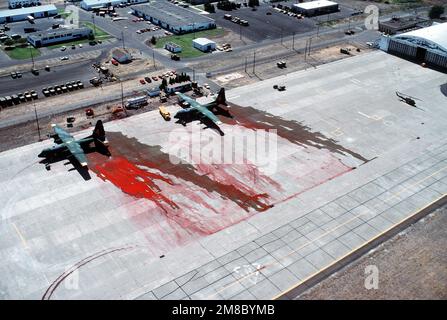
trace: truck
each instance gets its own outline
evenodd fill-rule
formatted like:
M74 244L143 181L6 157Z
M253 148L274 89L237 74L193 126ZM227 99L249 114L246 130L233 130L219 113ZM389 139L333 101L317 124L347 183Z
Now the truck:
M147 96L138 96L140 97L136 97L128 99L127 98L126 109L135 109L143 106L147 104Z
M100 78L96 77L93 78L88 81L92 84L92 85L97 86L102 84L102 80Z
M159 109L159 111L161 115L166 121L170 121L171 117L169 112L164 106L160 106Z

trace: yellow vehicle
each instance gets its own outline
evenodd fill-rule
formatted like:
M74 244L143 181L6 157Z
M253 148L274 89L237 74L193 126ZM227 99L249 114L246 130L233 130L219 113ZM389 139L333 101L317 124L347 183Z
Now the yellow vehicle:
M160 106L159 109L159 111L162 116L166 121L170 121L171 117L169 112L164 106Z

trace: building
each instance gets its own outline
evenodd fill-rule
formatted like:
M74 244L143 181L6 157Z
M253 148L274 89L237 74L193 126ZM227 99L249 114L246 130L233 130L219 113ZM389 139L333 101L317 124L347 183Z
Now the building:
M41 5L43 6L29 7L17 9L3 10L0 11L0 23L8 23L18 21L26 20L28 16L35 18L43 18L57 15L58 13L57 8L53 5Z
M180 53L182 51L182 47L176 44L171 42L166 42L164 48L167 50L173 53Z
M120 63L126 63L132 61L132 57L130 53L127 50L123 49L114 49L112 53L112 58L119 62Z
M185 0L185 2L190 3L192 5L198 5L208 3L213 3L221 1L222 0Z
M385 35L381 38L379 43L380 49L394 55L399 56L417 63L425 63L426 65L447 70L447 23L439 23L428 27L392 36Z
M81 8L88 11L98 8L103 8L113 6L117 6L121 4L135 4L148 2L148 0L82 0L80 4Z
M69 41L77 40L92 37L94 32L89 28L83 27L85 28L71 29L61 29L43 32L36 33L28 36L26 40L35 47L41 47Z
M141 17L159 26L176 34L182 34L190 32L215 28L216 26L215 20L200 14L194 12L188 9L180 7L166 1L159 1L141 5L132 6L131 9L134 15Z
M8 4L10 9L20 8L25 7L36 6L40 4L41 2L37 0L8 0Z
M325 14L333 13L339 11L339 7L338 3L332 1L324 0L316 0L318 1L313 1L301 3L293 4L292 11L301 14L305 16L315 16Z
M212 51L216 49L216 43L213 41L206 38L197 38L192 41L193 43L193 47L203 52L208 52Z
M387 21L383 21L379 22L379 31L388 34L392 35L398 33L408 31L411 29L418 28L426 26L429 22L429 20L418 17L413 16L409 17L394 17Z

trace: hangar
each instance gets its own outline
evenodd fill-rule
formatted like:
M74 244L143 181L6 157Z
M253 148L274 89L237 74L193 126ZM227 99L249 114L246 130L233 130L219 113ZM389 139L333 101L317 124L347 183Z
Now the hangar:
M34 18L42 18L57 15L58 12L56 7L53 5L44 5L40 6L34 7L29 7L17 9L5 10L0 11L0 23L6 23L18 21L26 20L28 16L32 16Z
M439 23L428 27L392 36L384 36L381 38L380 45L380 49L394 55L399 56L418 63L425 63L430 66L441 68L447 70L447 39L445 35L447 34L447 23Z
M215 20L196 13L192 11L175 5L169 2L163 2L159 1L154 3L132 6L131 9L133 14L139 17L141 17L159 26L176 34L182 34L190 32L216 28Z

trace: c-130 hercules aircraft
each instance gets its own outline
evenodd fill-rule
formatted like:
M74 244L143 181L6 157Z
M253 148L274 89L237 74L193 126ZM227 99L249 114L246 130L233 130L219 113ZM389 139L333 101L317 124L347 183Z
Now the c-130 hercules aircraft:
M97 148L98 147L106 148L108 144L105 135L103 124L101 120L98 120L93 131L92 135L89 136L82 139L77 140L72 136L60 127L54 124L52 126L54 133L49 136L54 139L55 144L53 147L45 149L37 156L43 158L54 158L68 153L67 157L74 157L82 167L87 167L87 160L83 149L89 146L93 142Z

